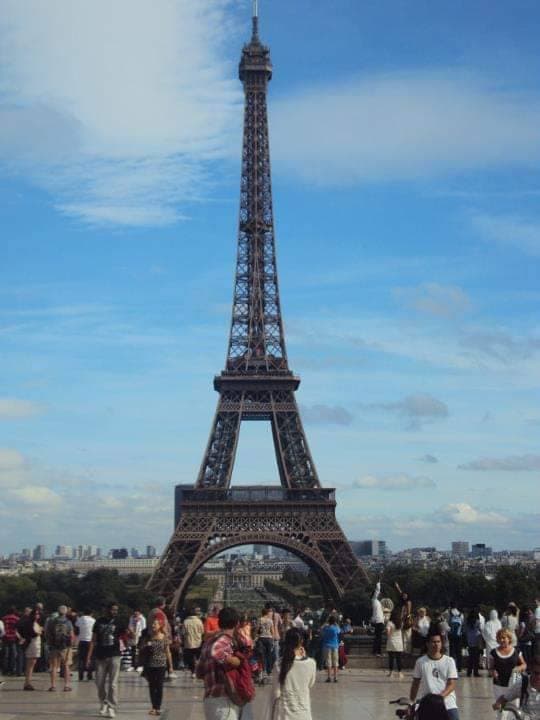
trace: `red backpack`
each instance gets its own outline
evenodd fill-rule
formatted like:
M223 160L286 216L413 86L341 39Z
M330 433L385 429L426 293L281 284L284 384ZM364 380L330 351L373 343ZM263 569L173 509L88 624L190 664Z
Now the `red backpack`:
M237 705L242 706L252 701L255 695L255 690L250 665L246 656L238 651L234 654L241 662L239 667L226 670L225 675L225 686L228 696L233 703Z

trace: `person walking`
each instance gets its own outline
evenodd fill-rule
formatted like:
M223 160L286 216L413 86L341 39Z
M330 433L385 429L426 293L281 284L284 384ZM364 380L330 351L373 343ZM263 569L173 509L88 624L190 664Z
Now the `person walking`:
M430 634L427 643L427 653L419 658L415 663L412 682L409 695L411 703L415 703L417 696L421 699L430 693L441 695L444 699L444 703L449 716L450 720L459 720L459 715L455 691L456 681L458 677L456 665L454 659L442 653L443 642L440 634Z
M95 619L92 614L92 610L85 609L81 615L75 620L75 626L78 630L78 654L77 658L78 664L78 675L79 681L83 681L85 672L86 672L88 681L92 680L93 674L93 665L87 667L88 654L92 637L93 628L95 623Z
M143 675L147 680L149 689L151 708L149 715L155 716L160 715L163 696L163 689L167 667L172 673L172 658L168 640L163 628L158 619L154 619L150 631L144 630L139 642L139 664L143 666Z
M522 654L528 666L532 663L535 639L535 619L533 611L530 607L523 607L520 612L519 623L517 630L518 649Z
M386 631L387 637L386 648L388 655L388 677L393 677L394 663L396 667L396 674L399 679L403 679L402 666L401 660L404 648L402 629L402 614L400 608L394 608L390 618L386 625Z
M128 633L127 644L130 649L131 659L131 664L134 669L136 666L136 662L137 648L143 632L147 627L145 618L140 609L135 609L128 621Z
M233 637L239 622L238 612L233 607L226 607L219 611L218 618L221 631L215 634L204 642L199 663L197 667L197 676L204 681L204 696L203 705L205 720L239 720L241 712L241 707L232 702L227 693L225 675L227 670L240 667L241 660L235 656L236 646Z
M219 631L219 625L218 616L219 610L218 606L214 605L211 609L203 624L204 624L204 640L208 639L210 636Z
M371 608L372 606L371 621L374 629L374 633L372 650L372 654L378 657L382 657L382 636L384 628L384 611L380 600L381 588L381 578L379 577L374 589L371 599Z
M337 617L333 614L328 617L327 623L321 628L321 644L324 664L327 670L327 677L326 682L329 683L331 682L338 683L337 673L339 662L339 651L340 629L337 623Z
M448 621L449 630L448 634L449 654L455 661L458 673L462 670L463 647L464 625L464 616L454 604L450 610Z
M272 683L267 716L275 720L312 720L310 690L316 682L316 662L311 658L307 657L303 642L304 638L301 632L295 628L291 628L286 632L282 649L282 655L280 661L275 665L272 675Z
M516 682L517 674L524 672L526 665L522 655L512 644L513 637L511 631L507 628L502 627L497 633L496 638L499 645L489 654L489 667L492 672L493 684L493 693L495 701L498 703L501 697L506 697L509 691ZM499 720L507 720L508 713L501 709L497 712Z
M94 625L87 660L87 669L91 666L92 659L95 658L97 692L100 704L99 715L114 718L118 709L118 683L121 660L120 636L126 632L126 628L118 619L118 603L112 602L108 606L106 615L97 619Z
M482 636L481 629L481 625L478 612L472 609L468 616L465 625L465 638L467 646L468 655L467 668L467 676L480 677L479 668Z
M184 662L191 673L193 679L196 677L195 672L195 666L200 656L204 633L204 626L200 618L201 611L199 607L195 607L184 620Z
M58 672L63 670L64 686L64 691L67 692L71 691L70 681L71 677L70 667L71 661L71 650L74 633L73 625L67 617L68 608L64 605L59 605L56 617L52 618L47 622L45 634L49 649L49 658L51 685L49 691L56 691L56 677Z

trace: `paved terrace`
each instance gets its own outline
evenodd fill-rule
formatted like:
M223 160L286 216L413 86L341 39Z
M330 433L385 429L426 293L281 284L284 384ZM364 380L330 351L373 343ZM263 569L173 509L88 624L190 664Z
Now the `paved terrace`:
M394 706L389 706L387 701L408 694L411 672L406 672L404 681L386 679L384 671L372 669L352 669L339 672L339 684L324 684L325 674L319 672L317 682L312 692L313 720L395 720ZM64 693L60 690L55 693L48 693L48 676L38 673L35 677L36 692L22 692L22 678L2 678L7 681L0 691L0 720L74 720L78 718L98 717L98 703L94 682L73 682L73 693ZM167 720L203 720L202 703L202 683L179 671L177 680L166 683L162 719ZM491 709L491 686L488 677L475 678L460 678L458 688L458 701L462 720L494 720L495 715ZM134 720L146 718L150 707L146 682L135 673L122 672L120 684L120 709L117 719ZM263 709L269 693L269 687L257 688L257 696L253 704L254 720L263 718Z

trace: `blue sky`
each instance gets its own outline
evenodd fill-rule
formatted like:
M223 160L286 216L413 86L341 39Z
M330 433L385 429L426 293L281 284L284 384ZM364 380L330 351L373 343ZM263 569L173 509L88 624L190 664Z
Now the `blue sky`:
M338 488L338 518L350 539L383 538L394 549L432 543L444 549L453 540L484 541L499 549L539 547L540 411L539 407L540 109L540 10L535 2L378 2L261 0L261 36L270 46L275 70L269 93L277 251L290 366L303 377L298 395L311 448L323 484ZM0 281L0 553L41 542L163 546L172 529L174 483L195 481L217 400L211 378L223 368L230 315L237 226L242 94L236 71L241 48L250 31L250 2L237 0L129 1L81 3L5 0L0 21L0 191L2 214ZM243 425L233 483L277 483L270 431L264 424Z

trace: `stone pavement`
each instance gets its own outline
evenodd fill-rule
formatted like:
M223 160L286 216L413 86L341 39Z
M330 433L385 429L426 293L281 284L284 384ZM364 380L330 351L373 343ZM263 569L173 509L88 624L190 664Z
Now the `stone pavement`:
M407 694L410 684L410 672L406 672L404 681L388 679L382 670L351 669L340 672L338 684L325 684L325 673L319 673L317 682L312 691L313 720L395 720L395 706L389 706L388 701ZM0 720L74 720L78 718L99 717L96 690L93 682L74 682L72 693L47 693L48 677L39 673L35 678L36 692L22 692L22 679L7 678L5 684L0 690ZM202 683L179 671L179 679L166 683L162 716L163 720L203 720L202 703ZM495 715L491 709L491 684L487 677L475 678L461 678L458 687L458 698L461 720L494 720ZM146 682L135 673L122 672L120 684L120 709L117 720L141 720L148 717L149 704ZM269 692L269 687L258 688L253 707L254 720L261 718Z

